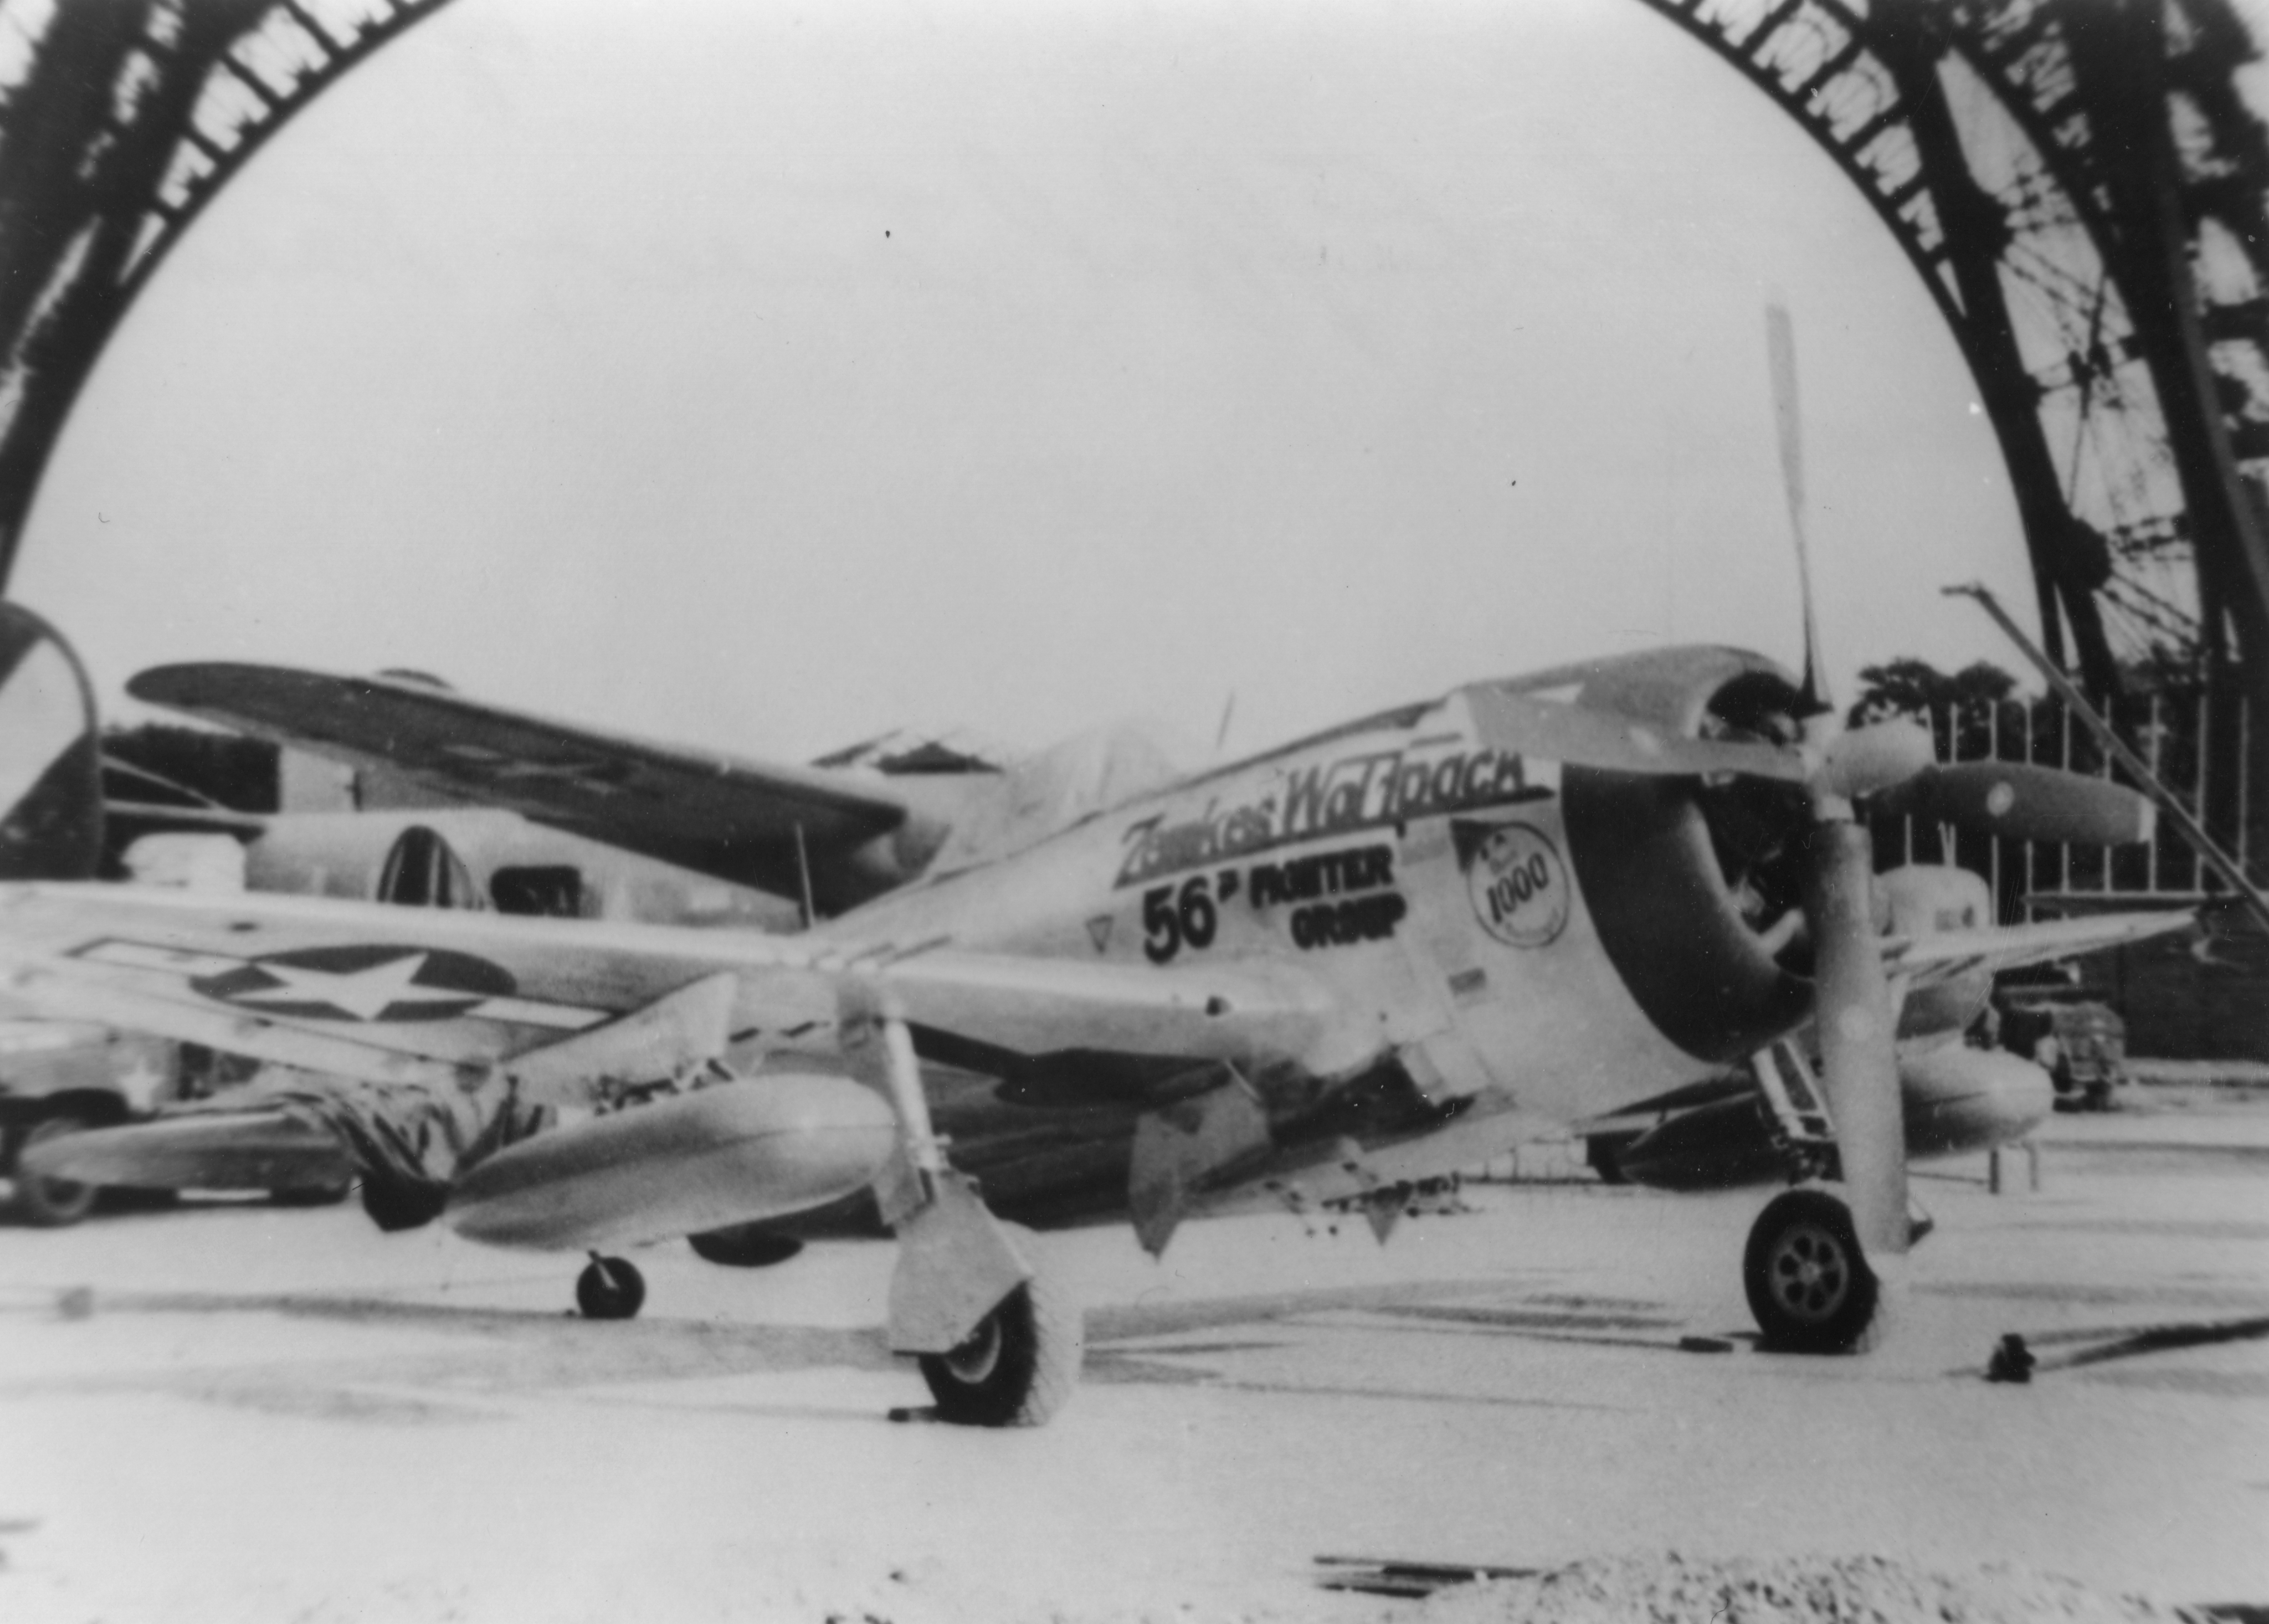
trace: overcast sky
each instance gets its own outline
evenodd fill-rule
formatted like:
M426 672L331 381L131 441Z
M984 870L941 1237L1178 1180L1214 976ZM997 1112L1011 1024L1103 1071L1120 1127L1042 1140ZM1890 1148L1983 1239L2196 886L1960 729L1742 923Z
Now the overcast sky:
M49 470L12 588L73 636L107 692L145 664L196 657L431 670L481 696L676 739L798 757L904 721L1037 744L1105 719L1143 714L1208 742L1232 693L1238 749L1471 678L1672 640L1731 641L1796 661L1800 616L1775 450L1761 311L1778 290L1797 321L1822 629L1837 672L1903 653L2016 663L1972 606L1940 599L1942 583L1981 577L2028 614L2031 594L2007 476L1954 343L1888 232L1800 129L1702 47L1633 0L1170 4L716 0L629 10L589 0L459 0L327 91L248 166L187 235L109 346Z

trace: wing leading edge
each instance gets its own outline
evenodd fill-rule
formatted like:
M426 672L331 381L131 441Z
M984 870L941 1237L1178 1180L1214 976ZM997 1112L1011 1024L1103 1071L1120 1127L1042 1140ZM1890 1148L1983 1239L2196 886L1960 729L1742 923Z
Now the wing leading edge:
M41 1014L113 1022L287 1064L377 1081L460 1082L499 1073L543 1080L546 1091L572 1096L590 1070L621 1080L664 1073L727 1042L761 1052L826 1052L847 995L883 998L907 1021L1024 1056L1078 1050L1253 1064L1287 1060L1325 1071L1358 1063L1378 1040L1314 980L1292 966L1257 963L1170 969L1014 956L926 944L852 953L810 938L460 912L269 895L217 897L127 886L0 885L0 993Z
M1887 973L1907 978L1911 987L1923 987L1981 969L1994 974L2142 941L2191 926L2196 918L2190 911L2113 913L2035 922L2018 926L1934 931L1887 941L1883 946Z
M901 880L945 835L898 785L827 769L785 765L645 741L481 702L410 680L336 675L283 668L224 662L160 666L136 675L127 686L135 698L347 764L391 772L433 794L517 811L533 820L706 874L796 897L807 867L824 908L840 908ZM861 853L887 835L913 850Z

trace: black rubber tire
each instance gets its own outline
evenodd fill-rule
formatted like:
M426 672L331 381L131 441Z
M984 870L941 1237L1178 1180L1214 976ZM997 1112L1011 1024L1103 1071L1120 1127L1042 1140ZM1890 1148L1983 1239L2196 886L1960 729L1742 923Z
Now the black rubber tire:
M156 1186L105 1185L99 1193L96 1207L100 1212L127 1214L146 1214L174 1210L181 1204L181 1192L177 1189Z
M950 1354L920 1355L919 1365L934 1398L939 1419L957 1424L990 1427L1031 1427L1045 1424L1069 1399L1077 1384L1084 1350L1083 1317L1075 1301L1047 1269L1042 1268L992 1310L968 1340Z
M1624 1136L1593 1135L1585 1140L1585 1160L1602 1184L1615 1185L1625 1185L1629 1180L1622 1167L1619 1152L1632 1140Z
M270 1203L277 1207L292 1208L330 1207L344 1203L354 1191L353 1180L338 1184L285 1186L268 1192Z
M1767 1206L1752 1228L1745 1251L1743 1270L1748 1300L1768 1348L1794 1352L1844 1354L1860 1347L1875 1317L1880 1296L1877 1279L1863 1255L1848 1207L1841 1200L1814 1188L1785 1192Z
M26 1223L38 1227L58 1228L77 1224L92 1211L101 1191L99 1185L52 1178L35 1178L22 1173L19 1157L39 1144L93 1126L74 1116L53 1116L33 1124L22 1136L18 1148L18 1167L15 1181L15 1210Z
M391 1234L424 1226L439 1217L447 1204L449 1191L446 1183L409 1180L390 1174L366 1171L360 1178L362 1206L381 1231Z
M627 1320L636 1317L645 1300L646 1286L640 1271L624 1259L595 1256L577 1279L576 1299L583 1318L594 1320Z

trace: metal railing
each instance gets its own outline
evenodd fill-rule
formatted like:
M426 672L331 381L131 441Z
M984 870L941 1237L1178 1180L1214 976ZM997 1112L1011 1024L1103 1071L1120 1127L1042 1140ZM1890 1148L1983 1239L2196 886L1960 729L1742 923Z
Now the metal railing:
M1874 827L1880 867L1902 862L1947 863L1967 867L1987 880L2003 924L2114 898L2180 904L2212 900L2229 890L2164 817L2151 841L2124 848L2068 846L1999 838L1908 816L1880 820ZM2265 874L2264 812L2243 764L2253 757L2255 720L2243 695L2203 690L2148 693L2118 699L2108 707L2109 718L2154 773L2257 882ZM1927 717L1942 761L2019 760L2107 778L2119 776L2104 749L2053 696L1934 708Z

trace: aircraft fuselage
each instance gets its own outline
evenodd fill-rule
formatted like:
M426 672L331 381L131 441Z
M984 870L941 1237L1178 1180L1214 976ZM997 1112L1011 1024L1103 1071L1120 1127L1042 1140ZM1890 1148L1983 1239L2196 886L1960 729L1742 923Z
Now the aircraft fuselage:
M818 927L850 948L949 939L957 946L1163 965L1274 956L1296 963L1364 1016L1376 1041L1337 1066L1347 1075L1394 1055L1437 1102L1497 1089L1525 1110L1563 1119L1593 1114L1708 1074L1715 1065L1672 1044L1630 996L1603 948L1573 870L1557 764L1498 752L1479 740L1460 696L1451 695L1204 775L1094 817L1007 860L917 883Z

